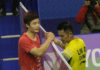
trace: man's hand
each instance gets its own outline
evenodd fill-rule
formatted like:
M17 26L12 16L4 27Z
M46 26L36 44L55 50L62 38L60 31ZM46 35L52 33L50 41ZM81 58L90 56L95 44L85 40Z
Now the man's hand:
M52 32L46 32L45 34L46 38L50 40L54 40L55 36Z
M60 46L60 47L64 49L66 45L61 42L63 41L61 41L56 38L54 38L54 43L55 43Z

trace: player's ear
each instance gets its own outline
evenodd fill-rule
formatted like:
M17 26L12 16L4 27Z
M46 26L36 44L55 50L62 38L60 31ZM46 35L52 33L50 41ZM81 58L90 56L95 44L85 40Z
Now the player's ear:
M73 33L71 32L69 32L69 36L72 37L73 35Z
M29 24L26 24L26 28L29 28Z
M71 32L69 32L69 35L73 35L73 33Z

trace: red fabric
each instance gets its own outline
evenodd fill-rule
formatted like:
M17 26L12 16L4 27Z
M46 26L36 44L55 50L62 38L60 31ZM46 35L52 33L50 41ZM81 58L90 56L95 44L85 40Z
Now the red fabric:
M100 13L100 8L99 6L96 10L97 13Z
M25 33L20 37L19 41L19 45L18 49L19 59L20 66L20 70L38 70L40 67L40 70L44 70L42 68L41 62L41 58L39 57L37 57L29 53L30 50L35 47L39 48L40 46L40 40L38 34L36 34L37 41L35 41L31 40Z
M79 23L83 23L85 21L85 17L88 10L88 7L86 6L82 6L80 10L75 18L76 22Z
M99 20L98 14L100 14L100 7L97 8L97 9L93 11L93 16L95 24L99 23L98 22L98 18Z

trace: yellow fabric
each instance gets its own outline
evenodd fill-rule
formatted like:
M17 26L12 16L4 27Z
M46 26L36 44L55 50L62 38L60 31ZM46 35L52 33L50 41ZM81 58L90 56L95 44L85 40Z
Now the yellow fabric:
M72 68L72 70L86 70L86 65L85 67L86 63L86 48L85 44L83 40L79 38L75 38L77 39L72 40L65 48L62 54L66 56L63 57L68 57L66 58L71 59L69 63Z

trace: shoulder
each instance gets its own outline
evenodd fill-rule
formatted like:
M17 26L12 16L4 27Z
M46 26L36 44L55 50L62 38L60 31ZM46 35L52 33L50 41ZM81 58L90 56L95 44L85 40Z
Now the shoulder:
M80 42L84 42L83 39L79 38L76 39Z
M70 48L74 47L79 46L80 46L84 45L85 47L85 45L84 41L80 38L76 38L71 41L70 42L68 45ZM72 47L71 47L71 46L72 46Z
M84 39L78 38L79 43L85 44L83 40Z
M78 37L75 38L75 39L70 42L71 43L84 43L83 39L82 39Z
M83 39L79 38L77 38L76 41L76 43L74 44L76 48L77 49L86 47L85 43L84 43Z
M28 41L28 39L25 33L19 38L19 42Z

